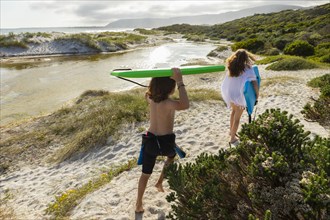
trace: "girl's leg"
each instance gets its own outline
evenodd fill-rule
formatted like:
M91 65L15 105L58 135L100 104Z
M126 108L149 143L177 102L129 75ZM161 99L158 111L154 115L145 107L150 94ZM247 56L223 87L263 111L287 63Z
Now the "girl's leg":
M244 110L244 108L235 105L231 103L232 111L231 120L233 120L234 121L230 123L232 123L230 133L230 142L232 143L238 140L235 135L236 135L239 125L240 119ZM233 119L232 118L233 116Z
M144 211L142 201L143 196L149 179L150 175L151 174L148 174L142 173L139 180L138 187L138 192L136 205L136 209L135 211L140 213Z
M159 192L164 192L163 186L162 183L163 185L164 173L164 169L168 166L174 161L174 156L173 158L167 157L167 159L165 163L164 164L162 171L156 184L155 185L155 186Z
M232 129L234 121L235 112L233 107L231 108L230 123L230 130L229 134L231 137L232 131Z

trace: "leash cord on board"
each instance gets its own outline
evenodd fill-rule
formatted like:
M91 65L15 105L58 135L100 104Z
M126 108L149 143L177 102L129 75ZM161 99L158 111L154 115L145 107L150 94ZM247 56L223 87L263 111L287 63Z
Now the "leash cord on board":
M138 85L142 87L148 87L148 86L141 84L132 80L127 79L119 76L115 76L120 79L125 80ZM129 68L124 68L122 69L115 69L112 71L122 71L133 70Z
M127 79L119 76L116 77L119 78L123 80L125 80L138 85L142 87L148 87L148 86L141 84L132 80Z

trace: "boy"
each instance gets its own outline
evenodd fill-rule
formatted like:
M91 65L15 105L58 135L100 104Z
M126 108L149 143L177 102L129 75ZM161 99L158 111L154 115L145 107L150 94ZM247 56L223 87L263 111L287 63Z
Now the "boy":
M173 73L172 77L166 77L152 78L148 90L146 94L146 98L149 104L150 112L150 125L147 134L144 134L142 142L144 146L143 148L142 173L138 185L138 192L135 212L140 213L144 212L142 200L147 184L149 178L155 165L156 157L160 155L167 156L167 160L164 165L163 169L155 186L159 192L164 192L162 184L164 177L164 168L172 163L176 154L175 149L175 135L173 132L175 110L184 110L189 108L189 101L185 87L180 69L176 68L172 68ZM174 100L168 97L175 92L175 86L176 84L179 92L179 100Z

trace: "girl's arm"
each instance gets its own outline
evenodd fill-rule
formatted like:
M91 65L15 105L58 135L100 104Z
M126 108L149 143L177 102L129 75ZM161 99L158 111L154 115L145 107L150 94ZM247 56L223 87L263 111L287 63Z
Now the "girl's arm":
M253 85L256 95L256 99L258 100L259 94L259 89L258 84L256 80L252 80L254 81L251 81Z

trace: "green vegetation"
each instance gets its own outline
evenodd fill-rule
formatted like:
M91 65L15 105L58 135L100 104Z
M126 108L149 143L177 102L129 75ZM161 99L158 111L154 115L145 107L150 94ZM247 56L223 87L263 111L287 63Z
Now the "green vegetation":
M314 55L315 51L314 47L306 41L298 40L288 44L284 49L284 53L286 54L300 56L304 57L309 56L310 56Z
M216 49L212 50L208 55L207 53L207 56L216 57L218 53L228 50L230 49L226 46L220 45L222 46L218 46Z
M314 62L298 57L289 57L291 58L286 58L274 63L270 65L265 69L270 70L274 70L276 71L287 70L296 71L294 70L311 69L320 67Z
M138 28L133 30L136 31L140 33L140 34L147 35L155 35L159 33L158 31L154 30L149 30L141 28Z
M187 34L182 37L185 38L190 41L199 42L204 42L206 38L204 35L203 35Z
M194 162L183 165L175 164L168 167L166 174L170 187L173 191L166 198L171 204L172 211L167 215L171 219L255 219L259 218L266 219L329 219L328 211L330 191L329 183L330 165L330 139L318 137L310 138L310 132L305 132L297 119L283 111L272 109L266 111L250 124L243 124L239 134L241 141L238 147L225 150L220 150L218 154L212 155L201 153Z
M264 65L265 64L272 64L265 68L268 70L282 71L280 70L292 70L292 71L305 69L322 68L328 68L330 64L327 64L321 63L313 59L305 59L301 57L296 56L284 55L276 55L274 56L268 56L260 60L256 61L256 64Z
M274 56L269 56L257 61L256 60L256 64L258 64L262 65L271 63L282 60L287 58L291 58L293 56L283 55L276 55Z
M12 32L7 35L0 35L0 47L14 47L25 48L23 49L27 48L27 44L23 41L16 40L14 36L15 36Z
M91 34L86 34L84 33L80 34L76 34L66 35L62 37L61 37L54 39L58 41L63 40L78 41L85 45L98 51L101 51L101 45L109 47L110 46L116 46L123 49L127 49L128 47L127 43L128 44L139 43L143 42L147 38L144 36L122 32L101 32L103 33Z
M101 33L89 33L69 34L61 36L54 38L55 41L74 41L93 49L97 52L100 52L104 50L111 50L102 48L108 48L115 47L123 49L127 49L129 44L140 43L145 42L146 36L123 32L103 32ZM25 33L16 35L12 33L5 35L0 35L0 47L15 47L28 48L29 43L39 43L37 39L40 37L48 39L52 38L52 34L39 32L37 33Z
M330 4L326 4L309 9L295 10L288 10L274 13L264 14L257 14L221 24L210 26L193 25L183 24L157 28L159 30L170 32L175 32L183 34L187 34L204 36L213 40L218 40L223 38L235 42L232 46L232 49L243 48L247 49L255 53L269 55L275 55L284 50L286 46L297 40L306 42L315 49L315 53L314 58L321 62L329 62L330 48L319 48L318 45L329 44L330 40L330 28L329 24L330 16ZM298 54L304 56L311 56L312 54L307 48L306 53Z
M116 140L120 135L120 127L128 123L140 122L146 120L148 112L147 104L144 98L145 89L140 89L119 93L111 93L104 91L87 91L78 98L75 104L69 107L65 107L48 116L42 117L27 124L27 129L21 129L19 124L16 134L5 138L3 135L0 141L1 159L1 169L4 171L10 167L14 162L20 160L20 157L30 157L38 152L40 156L45 154L52 159L50 161L59 162L87 152L91 149L105 144L110 135ZM215 100L221 100L220 96L217 91L204 89L189 90L190 101ZM46 149L50 146L60 146L54 154L48 155ZM178 97L176 93L174 97Z
M308 85L314 88L320 88L321 93L319 99L315 100L313 106L311 103L307 103L304 107L303 111L302 112L307 119L309 120L316 121L322 125L326 126L330 126L330 74L327 74L320 77L315 78L308 82Z
M19 47L24 49L27 48L29 43L39 43L33 39L36 38L41 37L46 38L51 38L52 35L48 33L44 33L40 32L34 33L26 32L21 34L17 34L17 35L12 32L11 32L7 35L0 35L0 47Z
M14 209L11 207L10 207L8 203L12 198L13 197L11 193L7 190L2 190L0 198L0 219L17 219L17 217L15 215Z
M111 181L115 177L126 171L128 171L137 166L137 162L135 158L122 165L116 168L110 169L107 173L103 173L100 177L94 180L89 181L88 183L81 186L75 189L70 189L60 195L55 197L55 201L49 204L47 210L46 208L46 213L52 215L52 219L63 219L69 215L69 212L73 210L85 196L99 189L103 186Z
M258 52L258 51L263 49L265 43L261 40L256 39L258 38L252 38L254 39L250 39L243 41L238 42L233 45L232 46L232 50L235 51L238 49L242 48L246 49L251 52L254 53Z
M262 83L263 88L264 87L267 87L273 85L284 83L286 83L290 81L292 82L300 80L299 79L298 77L284 76L274 76L276 77L269 78L265 78Z

